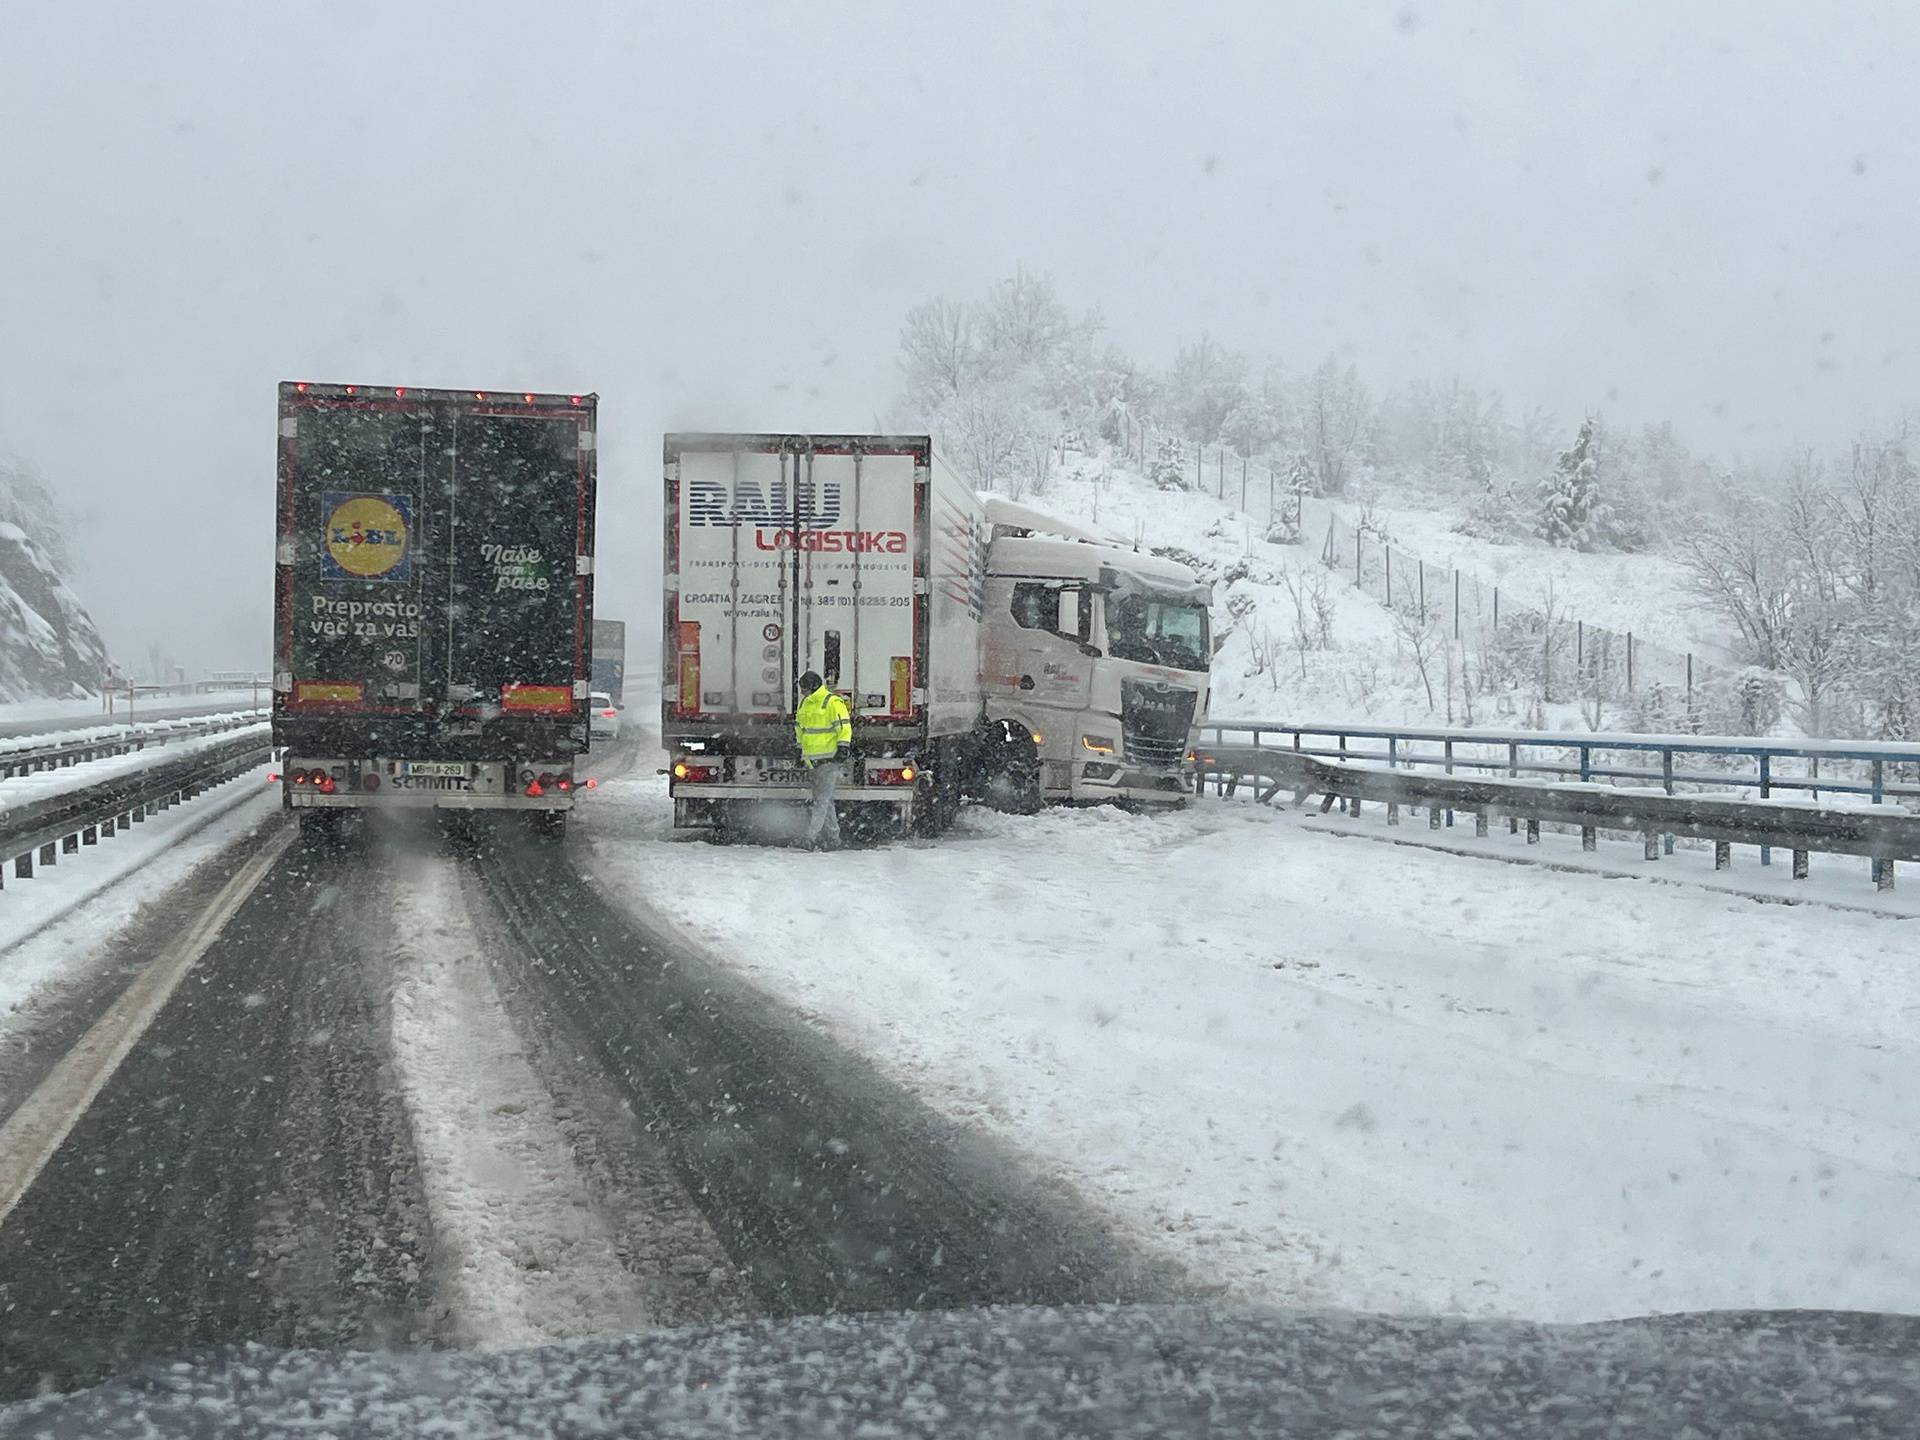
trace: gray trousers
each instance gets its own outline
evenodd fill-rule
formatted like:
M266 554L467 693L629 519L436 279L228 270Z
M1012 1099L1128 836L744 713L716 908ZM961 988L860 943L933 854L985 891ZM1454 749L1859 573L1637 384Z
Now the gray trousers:
M844 765L836 759L827 759L813 763L810 772L812 790L807 838L810 843L823 837L835 845L840 844L840 834L833 797L835 789L843 775Z

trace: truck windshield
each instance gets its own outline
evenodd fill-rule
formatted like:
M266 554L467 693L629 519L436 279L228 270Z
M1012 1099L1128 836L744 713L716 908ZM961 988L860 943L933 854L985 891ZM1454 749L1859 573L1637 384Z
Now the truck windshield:
M1160 597L1135 588L1111 591L1106 598L1108 653L1119 659L1158 664L1182 670L1205 670L1209 663L1208 612L1204 605Z

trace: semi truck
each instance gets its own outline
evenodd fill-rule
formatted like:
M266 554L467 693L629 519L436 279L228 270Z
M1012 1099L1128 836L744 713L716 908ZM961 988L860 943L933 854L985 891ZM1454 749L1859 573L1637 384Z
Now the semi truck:
M608 695L615 707L624 707L624 677L626 642L624 621L603 619L593 621L591 664L591 691Z
M278 484L272 732L281 760L282 799L308 829L330 829L352 811L416 809L520 814L538 835L558 837L581 789L576 764L587 749L592 621L597 397L587 395L286 382L279 387Z
M729 828L748 812L805 800L809 790L792 733L798 676L812 669L850 706L854 765L836 800L852 818L930 833L946 828L969 796L1024 810L1052 800L1179 804L1194 727L1204 718L1208 679L1207 590L1188 569L977 494L923 435L760 434L669 434L664 444L665 528L662 727L676 827Z
M1187 565L1131 549L1064 521L998 497L983 502L990 531L980 674L984 719L981 774L982 794L1024 810L1054 801L1184 804L1188 759L1206 713L1210 675L1210 589Z

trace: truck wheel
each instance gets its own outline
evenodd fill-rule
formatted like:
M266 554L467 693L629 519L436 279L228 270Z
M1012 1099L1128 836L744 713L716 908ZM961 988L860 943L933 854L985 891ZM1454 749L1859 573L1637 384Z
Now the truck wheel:
M993 808L1023 814L1038 813L1042 803L1039 755L1030 736L1023 727L1010 722L1000 722L991 727L984 743L983 764L984 780L983 797Z
M530 831L536 840L548 843L556 843L564 839L566 829L567 811L538 811L529 816Z

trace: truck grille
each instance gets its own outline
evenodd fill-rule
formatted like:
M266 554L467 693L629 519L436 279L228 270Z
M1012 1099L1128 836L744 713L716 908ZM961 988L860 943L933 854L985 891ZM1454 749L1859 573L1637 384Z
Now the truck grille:
M1196 700L1195 690L1146 680L1129 679L1122 682L1122 721L1126 756L1131 760L1151 764L1170 765L1182 762L1187 751Z

